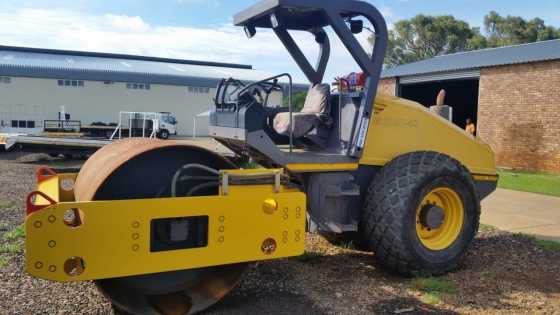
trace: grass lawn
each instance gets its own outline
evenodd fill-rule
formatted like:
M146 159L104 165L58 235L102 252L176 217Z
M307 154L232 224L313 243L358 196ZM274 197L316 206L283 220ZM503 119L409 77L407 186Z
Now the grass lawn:
M541 240L535 239L534 242L537 246L546 251L553 252L560 252L560 243L559 241L549 240Z
M560 197L560 175L538 174L521 172L503 171L499 171L499 177L498 187L507 189L538 193Z

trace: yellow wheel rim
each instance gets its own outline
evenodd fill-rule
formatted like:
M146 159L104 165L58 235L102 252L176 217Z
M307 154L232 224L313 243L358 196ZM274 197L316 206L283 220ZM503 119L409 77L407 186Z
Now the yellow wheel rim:
M424 198L417 209L416 216L416 229L417 235L421 243L427 248L431 250L442 250L449 247L459 236L463 227L464 217L464 209L462 201L460 197L456 192L449 188L443 187L432 189ZM440 225L435 228L430 228L421 218L423 210L431 206L436 206L443 210L443 219Z

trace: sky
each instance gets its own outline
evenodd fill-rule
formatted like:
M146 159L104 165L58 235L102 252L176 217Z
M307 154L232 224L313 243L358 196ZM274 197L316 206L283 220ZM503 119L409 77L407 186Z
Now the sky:
M256 69L272 73L291 72L297 81L304 82L304 76L275 36L269 31L260 32L252 39L246 39L242 29L232 25L233 15L256 2L255 0L140 0L75 0L69 1L41 0L0 0L0 45L5 45L134 54L163 57L251 64ZM484 15L493 9L502 15L513 15L528 18L540 17L549 25L560 27L560 0L521 1L517 0L368 0L383 13L390 29L394 22L420 14L440 15L449 14L466 21L473 26L482 26ZM331 80L334 76L358 70L357 66L339 42L331 38L332 54L325 81ZM304 34L297 34L296 38L302 45L310 60L314 60L317 52L312 40ZM367 31L357 37L363 45L367 46Z

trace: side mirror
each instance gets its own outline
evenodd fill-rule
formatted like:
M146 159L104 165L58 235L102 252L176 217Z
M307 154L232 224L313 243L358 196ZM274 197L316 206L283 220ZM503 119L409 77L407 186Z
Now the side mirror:
M244 29L245 33L248 38L252 38L256 33L256 28L253 26L245 26Z
M362 32L364 27L363 26L363 21L361 20L351 20L349 21L350 27L350 29L353 34L358 34Z

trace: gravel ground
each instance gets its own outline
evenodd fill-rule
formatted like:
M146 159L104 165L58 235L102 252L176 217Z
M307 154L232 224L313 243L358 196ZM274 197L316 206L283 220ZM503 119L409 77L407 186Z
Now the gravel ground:
M351 248L335 247L317 235L308 235L305 256L262 263L251 267L241 284L222 301L210 309L206 314L245 314L253 312L263 314L485 314L560 314L560 253L540 249L530 238L494 229L486 229L480 232L465 259L456 271L438 279L452 285L452 290L432 293L426 292L414 284L417 280L393 275L379 269L372 254L355 250ZM0 314L112 314L108 301L99 294L91 282L62 284L32 278L25 273L23 253L1 253L0 268ZM39 164L46 164L52 167L77 167L83 162L52 159L42 155L21 156L16 154L0 153L0 231L2 243L9 243L6 234L24 221L24 196L34 188L34 171ZM23 239L12 241L22 246Z

